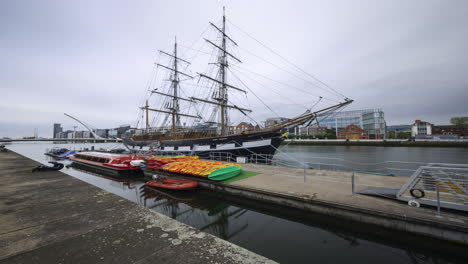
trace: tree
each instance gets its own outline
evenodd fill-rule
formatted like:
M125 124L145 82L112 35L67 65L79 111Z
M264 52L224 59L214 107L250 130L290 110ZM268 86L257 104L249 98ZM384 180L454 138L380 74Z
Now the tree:
M396 137L396 132L394 131L388 131L387 134L387 138L390 139L395 139Z
M397 132L397 136L395 136L399 139L407 139L411 137L411 132L409 131L400 131L402 132Z
M463 128L468 127L468 117L452 117L449 122L457 127Z

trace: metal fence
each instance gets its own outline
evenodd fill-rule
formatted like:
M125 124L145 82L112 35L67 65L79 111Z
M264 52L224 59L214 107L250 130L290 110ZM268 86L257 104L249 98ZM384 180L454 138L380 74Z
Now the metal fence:
M408 181L400 190L397 195L398 199L406 201L415 200L422 204L459 210L468 211L468 165L462 164L430 164L427 166L422 166L410 177Z

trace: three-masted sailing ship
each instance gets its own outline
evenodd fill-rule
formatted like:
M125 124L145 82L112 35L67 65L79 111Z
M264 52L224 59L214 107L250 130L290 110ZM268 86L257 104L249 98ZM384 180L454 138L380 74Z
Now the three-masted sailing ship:
M180 64L190 64L190 62L182 58L178 54L177 42L175 40L173 53L160 51L161 54L170 58L171 65L155 64L159 67L170 73L170 87L167 93L162 92L157 89L152 90L151 94L155 94L160 98L165 98L163 105L159 109L150 107L146 99L146 105L140 108L146 112L146 133L123 139L125 144L135 147L147 147L160 155L188 154L206 157L215 152L230 153L233 157L240 156L248 157L254 154L269 156L274 155L284 138L284 129L311 123L318 115L339 109L353 101L346 98L342 102L317 111L308 111L288 120L267 128L261 128L256 130L236 132L229 128L230 121L229 114L231 110L239 111L243 115L247 116L252 110L235 105L229 98L230 91L248 93L243 89L228 83L228 68L232 59L240 64L241 60L228 50L228 43L237 46L236 42L226 33L226 17L223 11L221 27L210 22L210 26L219 34L220 43L205 39L208 44L218 51L217 61L213 63L217 69L214 77L207 74L199 73L198 77L211 83L216 89L207 97L201 98L194 96L184 97L180 89L181 78L191 79L195 77L181 71ZM180 108L181 102L196 104L208 104L213 106L216 110L217 121L205 121L200 125L187 126L181 124L181 118L200 120L204 119L201 113L193 114L182 112ZM156 127L150 127L148 112L155 112L163 115L166 121L170 119L170 126Z

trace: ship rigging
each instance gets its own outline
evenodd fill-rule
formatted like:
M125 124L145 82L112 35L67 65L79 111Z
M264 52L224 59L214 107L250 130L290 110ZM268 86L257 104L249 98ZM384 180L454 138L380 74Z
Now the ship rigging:
M161 103L159 107L151 107L146 99L146 105L141 108L146 115L145 133L126 139L125 143L132 146L147 146L153 151L168 155L184 153L205 156L212 152L228 152L236 156L247 156L255 154L273 155L281 143L283 129L305 124L309 125L314 122L319 114L333 113L349 104L353 101L343 96L343 100L320 110L312 110L314 106L322 100L322 95L312 107L307 107L305 112L288 120L267 128L261 128L254 131L247 131L237 132L230 129L231 120L230 111L236 111L247 118L254 120L251 116L252 110L236 103L230 99L231 93L239 93L246 97L248 90L261 100L245 83L239 80L242 86L237 86L228 82L228 71L234 78L239 79L231 70L231 64L235 65L243 62L228 48L239 45L226 31L226 16L223 7L223 14L220 27L209 21L209 25L218 35L217 42L204 37L205 44L212 47L216 51L215 61L208 64L216 67L213 71L206 73L199 73L195 76L189 72L184 71L191 65L190 60L179 56L177 39L175 39L172 53L160 50L160 55L169 59L169 64L155 63L157 68L169 74L168 79L162 80L169 83L167 92L161 87L150 89L150 95L156 95ZM208 94L198 93L192 91L188 97L181 86L181 82L198 80L197 85L202 81L210 88ZM156 112L155 118L162 125L153 127L149 120L149 112ZM338 92L309 74L323 85L338 94ZM180 119L191 120L188 125ZM182 111L182 104L187 106L183 108L190 111ZM273 110L268 105L261 101L268 109ZM206 106L212 107L212 112L208 111Z

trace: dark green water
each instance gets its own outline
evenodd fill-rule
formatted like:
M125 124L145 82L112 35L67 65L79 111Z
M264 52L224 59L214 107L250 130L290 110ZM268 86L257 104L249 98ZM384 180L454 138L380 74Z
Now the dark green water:
M404 263L468 263L468 249L451 244L401 233L345 221L331 217L297 211L286 208L256 203L247 200L206 191L187 192L183 193L162 191L143 187L143 181L136 179L117 179L70 167L64 169L63 172L156 211L224 239L281 263ZM366 152L364 148L341 150L347 147L313 146L306 146L310 149L293 146L284 149L302 158L311 149L320 156L331 155L342 155L341 157L352 158L360 162L367 159L378 161L386 157L399 157L397 151L390 155L372 147ZM43 154L46 149L56 145L44 143L30 144L14 144L7 146L12 150L43 163L48 162L47 157ZM421 159L429 156L435 158L442 152L433 149L431 154L420 154ZM458 162L464 150L452 154L454 158L450 162ZM95 144L96 147L112 147L116 144ZM77 148L91 145L76 145ZM454 149L447 149L446 154Z

